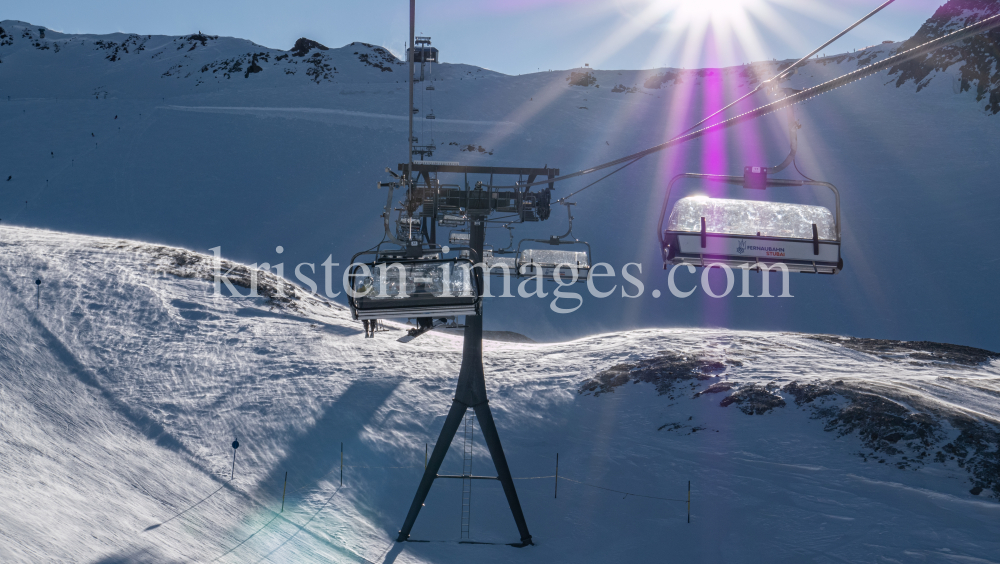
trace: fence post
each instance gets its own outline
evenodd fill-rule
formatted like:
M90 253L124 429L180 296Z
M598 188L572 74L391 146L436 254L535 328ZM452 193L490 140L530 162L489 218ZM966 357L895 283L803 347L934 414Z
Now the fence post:
M687 523L690 523L690 512L691 490L691 483L692 482L688 481L688 489L687 510Z
M288 473L286 470L285 475L282 499L281 512L283 512L283 508L285 499L285 495L287 487L287 477Z
M344 465L343 464L344 459L343 448L343 441L341 444L341 453L340 484L342 487L343 483L343 469Z
M556 453L556 461L555 484L555 493L554 498L557 499L558 489L558 482L559 460L559 455L560 454Z

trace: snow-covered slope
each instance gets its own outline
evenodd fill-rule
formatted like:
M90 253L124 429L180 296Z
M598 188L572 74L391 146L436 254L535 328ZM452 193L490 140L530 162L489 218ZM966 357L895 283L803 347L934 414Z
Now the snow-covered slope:
M267 49L244 40L197 34L183 37L61 34L22 22L3 21L0 44L0 219L3 223L155 242L205 251L221 245L224 256L246 263L320 264L330 255L343 266L354 253L379 241L384 193L374 190L384 168L404 160L407 104L403 66L386 50L358 43L328 50L304 40L290 52ZM550 311L547 300L509 300L486 317L487 328L518 331L541 341L639 327L692 326L804 331L957 343L1000 350L995 324L1000 302L991 298L1000 269L994 242L999 238L995 181L1000 172L994 144L999 131L986 75L962 70L964 51L950 51L948 61L883 73L815 99L795 109L801 123L799 165L806 174L835 183L843 195L845 271L834 277L794 276L791 299L712 299L700 292L684 300L669 296L654 233L663 189L670 176L685 171L738 173L745 164L775 164L786 155L785 117L773 116L645 160L576 197L574 234L592 243L595 261L608 261L619 271L626 262L641 262L645 293L639 298L588 299L571 321ZM581 168L659 143L756 84L783 63L774 61L723 69L597 70L590 81L572 77L586 68L511 77L466 65L442 64L433 68L434 92L418 87L419 118L433 111L437 120L418 119L418 139L438 145L434 159L480 164ZM886 56L901 46L892 44L812 61L783 86L799 90ZM515 239L565 232L565 217L556 212L550 222L515 229ZM992 50L976 48L974 66L983 70L996 60ZM929 37L951 28L933 20L921 34ZM764 197L815 202L816 197L769 193ZM964 22L980 13L952 0ZM556 195L567 194L591 179L558 185ZM505 246L507 233L498 229L488 240ZM697 278L680 273L682 287L695 285ZM445 60L461 59L460 53L442 53Z
M1000 487L1000 361L994 353L961 347L793 334L720 330L649 330L604 334L559 344L486 343L485 363L494 412L536 547L511 548L517 534L498 484L479 480L472 485L472 541L502 544L459 545L461 482L437 482L412 534L423 542L393 543L421 474L425 442L433 445L453 393L462 340L433 333L403 345L398 327L367 340L343 308L260 272L268 297L239 299L212 295L211 257L178 248L6 226L0 230L0 413L0 560L7 562L433 562L456 561L591 562L630 561L739 562L867 561L996 562ZM493 472L477 433L472 469L480 476ZM442 470L459 472L461 437ZM235 479L230 479L233 438L240 439ZM687 481L692 482L691 523L686 522ZM559 498L554 498L555 453L559 452ZM285 471L289 476L284 511L279 512ZM346 465L340 486L340 443Z
M954 67L958 69L958 90L964 92L975 88L976 101L985 103L985 109L992 114L1000 113L1000 67L997 63L997 46L1000 41L1000 30L995 29L964 42L944 48L931 54L924 59L909 62L891 71L899 71L897 86L911 80L917 84L918 91L929 84L939 72ZM990 0L950 0L937 10L913 36L901 45L901 49L909 49L927 41L954 31L1000 12L1000 3Z

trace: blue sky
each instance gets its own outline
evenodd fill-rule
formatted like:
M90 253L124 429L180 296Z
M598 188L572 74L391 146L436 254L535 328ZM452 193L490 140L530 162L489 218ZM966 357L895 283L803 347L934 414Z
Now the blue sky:
M723 66L768 58L792 58L802 55L881 3L876 0L533 0L468 1L419 0L417 10L417 32L431 36L446 62L473 64L510 74L579 67L587 63L596 68L630 69L669 66ZM329 1L307 0L266 1L258 0L176 0L165 2L50 0L4 0L0 19L16 19L70 33L101 33L124 32L177 35L200 31L217 35L241 37L271 48L289 49L297 37L309 37L334 48L356 40L383 45L399 54L407 38L408 0ZM843 52L888 40L907 39L945 0L899 0L842 40L830 52Z

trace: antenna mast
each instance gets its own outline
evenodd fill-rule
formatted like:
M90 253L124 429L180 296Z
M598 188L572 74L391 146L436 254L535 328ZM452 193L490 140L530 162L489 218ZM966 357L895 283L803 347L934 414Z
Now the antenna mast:
M409 102L408 113L409 129L407 159L409 165L406 172L406 181L408 186L411 179L411 174L413 162L413 117L414 101L413 97L414 93L414 64L415 50L414 46L415 28L415 0L410 0L409 31L409 49L407 52L409 80Z

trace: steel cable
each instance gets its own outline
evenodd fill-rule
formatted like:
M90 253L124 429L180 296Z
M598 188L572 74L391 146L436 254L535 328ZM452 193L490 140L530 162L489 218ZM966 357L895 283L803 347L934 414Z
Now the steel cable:
M1000 13L961 29L837 78L788 96L780 100L766 104L755 109L692 132L681 135L663 143L615 160L569 174L530 183L508 186L490 186L494 189L515 189L560 182L640 159L654 153L703 136L710 132L727 128L774 112L875 74L891 66L920 57L934 50L968 38L995 28L1000 27Z

